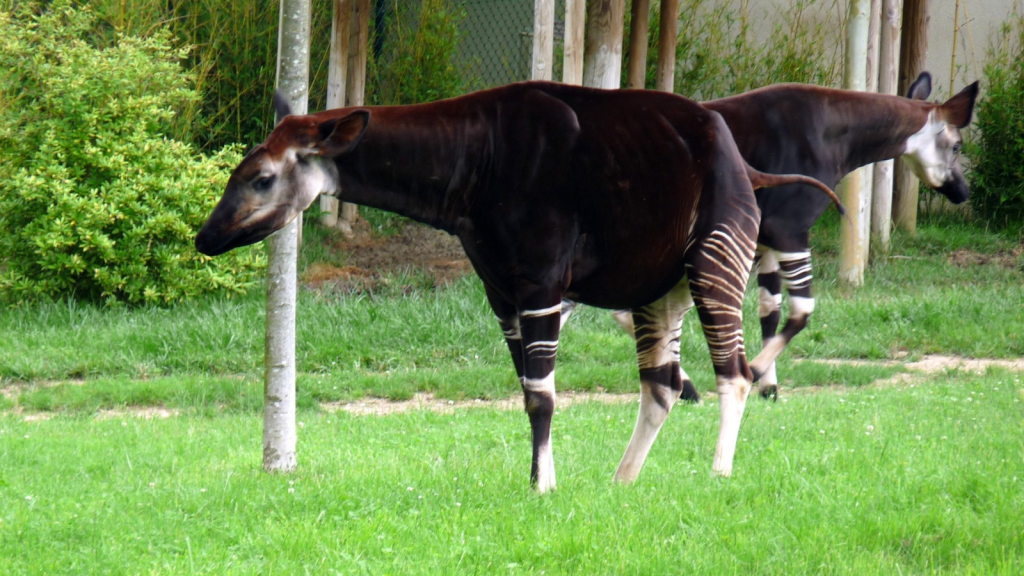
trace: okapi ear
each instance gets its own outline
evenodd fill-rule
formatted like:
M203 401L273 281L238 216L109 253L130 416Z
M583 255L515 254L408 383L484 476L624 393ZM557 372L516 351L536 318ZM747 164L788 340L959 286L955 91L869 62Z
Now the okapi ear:
M932 79L930 74L926 71L922 71L916 80L911 85L908 90L907 97L916 100L926 100L930 94L932 89Z
M273 97L273 104L276 115L276 120L275 124L280 123L286 116L291 115L290 103L284 94L279 90L275 90Z
M964 128L970 123L975 103L979 90L979 83L977 80L941 105L940 109L940 113L942 120L959 128Z
M317 153L322 156L335 157L350 151L357 145L365 131L370 117L370 111L363 109L358 109L345 116L325 121L318 125L318 141L316 145Z

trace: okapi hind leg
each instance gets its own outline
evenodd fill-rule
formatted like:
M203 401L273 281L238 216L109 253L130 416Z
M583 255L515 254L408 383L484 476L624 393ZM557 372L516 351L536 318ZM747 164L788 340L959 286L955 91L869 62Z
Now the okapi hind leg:
M701 398L692 381L686 373L680 367L680 379L682 383L682 391L679 397L681 400L693 403L700 403ZM636 329L632 311L628 310L613 310L612 315L615 321L619 324L621 328L631 336L635 338Z
M752 374L745 357L742 328L742 307L744 293L754 254L757 220L742 223L728 222L717 227L696 246L687 264L687 275L714 366L721 415L719 436L712 471L721 476L731 476L739 429L752 383Z
M789 301L790 312L786 323L779 333L765 339L762 350L750 364L755 376L771 374L777 384L775 373L775 361L791 340L805 328L815 306L815 300L811 297L812 274L811 255L809 251L791 253L775 252L778 263L778 274L781 278L781 284L786 290ZM762 396L768 397L762 389Z
M524 374L521 382L524 393L525 408L531 424L533 451L531 469L531 482L538 492L543 493L555 489L556 483L551 438L551 427L556 397L554 368L557 352L559 330L562 322L561 301L552 306L522 307L518 315L524 361Z
M758 273L758 307L762 336L762 346L766 345L772 337L776 335L781 315L781 280L779 276L779 265L775 252L770 249L760 247L755 265ZM778 381L775 362L772 362L760 376L758 391L763 399L777 399Z
M634 431L614 477L617 482L630 483L636 479L659 432L674 404L686 385L693 390L693 385L680 366L679 341L683 316L693 305L689 288L684 281L658 301L632 312L641 386L640 406Z

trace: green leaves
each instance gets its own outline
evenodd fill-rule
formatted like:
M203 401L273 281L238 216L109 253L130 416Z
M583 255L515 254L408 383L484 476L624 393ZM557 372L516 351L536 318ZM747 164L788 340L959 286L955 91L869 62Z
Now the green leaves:
M231 168L242 158L237 147L227 147L211 155L201 154L183 140L174 119L200 100L189 75L181 66L182 51L171 46L169 34L158 32L145 39L121 36L111 45L100 49L88 42L94 19L87 9L77 10L64 0L35 15L31 7L21 9L16 15L0 14L0 68L10 82L0 85L0 152L6 163L8 177L0 181L0 300L10 303L71 297L129 303L168 303L216 290L244 292L264 264L262 255L252 250L237 251L214 261L197 253L191 243L224 188Z

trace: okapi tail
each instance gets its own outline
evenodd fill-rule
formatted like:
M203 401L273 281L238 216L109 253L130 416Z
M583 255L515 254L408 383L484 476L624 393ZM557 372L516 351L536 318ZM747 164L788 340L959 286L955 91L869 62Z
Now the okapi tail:
M808 176L792 174L779 175L761 172L748 165L746 166L748 178L755 190L762 188L769 188L787 184L804 184L812 186L824 192L834 203L838 211L842 215L846 216L846 210L838 196L828 187L818 180Z

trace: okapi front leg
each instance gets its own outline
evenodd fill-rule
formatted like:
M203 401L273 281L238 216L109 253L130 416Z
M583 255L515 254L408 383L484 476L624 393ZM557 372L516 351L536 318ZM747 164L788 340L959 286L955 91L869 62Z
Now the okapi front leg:
M779 265L775 252L769 249L763 248L759 250L759 257L756 264L758 275L758 309L762 334L762 349L776 335L781 315L781 280L778 273ZM763 374L758 375L755 371L755 381L759 379L760 385L758 389L761 396L766 399L777 396L777 389L778 381L775 362L772 362L765 370Z
M652 304L633 311L633 320L641 387L640 407L634 431L614 477L618 482L629 483L636 479L659 432L686 383L692 389L692 384L680 367L679 340L683 316L693 305L688 286L682 282L667 295Z
M743 297L755 248L756 220L752 226L742 227L734 223L712 232L697 248L696 253L687 264L687 276L713 362L721 414L720 431L713 464L713 472L722 476L731 476L739 428L752 382L752 375L745 358L742 328L742 311Z
M533 444L531 480L537 491L543 493L555 488L556 484L551 441L551 425L556 399L554 371L561 317L561 303L543 308L524 308L519 311L519 321L524 357L524 376L521 381L524 394L525 408L530 420Z
M778 274L789 298L790 313L786 323L780 333L765 340L762 350L750 364L755 376L766 375L770 369L774 377L774 364L777 358L793 338L806 327L810 314L814 312L815 300L811 297L812 271L810 251L790 253L776 252L779 267Z

